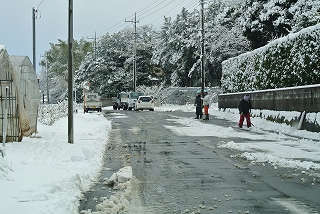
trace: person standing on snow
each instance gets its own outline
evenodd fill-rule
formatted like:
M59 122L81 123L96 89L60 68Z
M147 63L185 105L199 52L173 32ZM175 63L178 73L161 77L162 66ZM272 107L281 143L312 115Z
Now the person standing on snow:
M202 119L202 114L203 116L202 109L202 103L201 94L201 90L198 90L197 93L197 95L195 99L196 113L196 118L194 119Z
M209 107L210 97L208 96L208 92L209 91L205 90L203 92L204 95L203 98L201 98L203 102L204 110L204 116L203 120L209 120L209 112L208 114Z
M250 114L252 107L252 105L250 99L250 95L246 94L239 102L238 108L239 110L240 117L238 125L241 129L242 128L244 120L244 118L246 118L247 126L248 127L252 126L250 118Z

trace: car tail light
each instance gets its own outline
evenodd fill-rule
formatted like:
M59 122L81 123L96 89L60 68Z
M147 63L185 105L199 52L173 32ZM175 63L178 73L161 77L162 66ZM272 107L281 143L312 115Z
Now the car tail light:
M140 100L138 100L138 103L140 103Z
M151 103L154 103L154 100L151 100Z

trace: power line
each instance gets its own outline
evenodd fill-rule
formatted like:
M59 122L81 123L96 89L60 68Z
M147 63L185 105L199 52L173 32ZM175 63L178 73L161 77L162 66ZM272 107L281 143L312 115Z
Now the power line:
M193 1L191 2L185 6L183 8L184 8L189 11L191 11L198 8L199 4L200 3L196 2ZM180 8L170 15L168 15L170 12L182 3L186 2L184 1L183 0L180 4L173 8L165 14L163 15L166 16L172 17L178 15L180 13L181 13L182 8L181 8ZM162 25L162 21L158 22L155 26L155 28L157 28L161 26ZM159 19L158 17L157 21ZM153 23L156 21L152 22ZM162 16L161 18L163 18Z
M154 23L158 20L163 19L164 16L170 16L172 17L180 13L182 8L183 7L187 9L187 10L191 9L195 9L199 4L199 1L195 1L193 0L189 1L181 0L183 1L178 1L170 0L169 2L166 0L156 0L151 3L136 13L137 17L142 17L137 19L142 20L144 20L152 15L154 15L165 8L167 8L170 4L173 7L169 10L160 15L152 21L149 24ZM100 36L104 35L106 32L113 33L111 32L116 32L126 27L127 25L129 28L129 24L125 23L121 20L109 28L105 30L98 32L97 35ZM132 15L125 18L128 19L133 17L133 15ZM162 22L162 20L158 22L160 26ZM180 5L181 6L181 8L175 11ZM183 5L182 7L183 3L186 3L184 7ZM173 4L177 2L179 3L177 4Z
M122 22L124 21L122 20L120 21L114 25L107 29L98 33L98 35L100 35L105 34L103 33L113 30L111 31L115 31L120 28L126 26L128 26L128 24ZM157 0L153 2L146 7L142 9L137 13L139 13L145 10L153 5L159 1ZM130 15L132 16L126 17L126 19L129 18L128 19L134 16L135 15Z
M147 13L158 6L161 5L163 2L165 2L166 0L164 0L158 4L156 6L141 14L140 14L141 16ZM172 0L170 3L173 2L174 0ZM151 13L152 15L154 12ZM142 18L143 19L144 17ZM161 9L161 8L160 8ZM156 11L155 12L156 12Z

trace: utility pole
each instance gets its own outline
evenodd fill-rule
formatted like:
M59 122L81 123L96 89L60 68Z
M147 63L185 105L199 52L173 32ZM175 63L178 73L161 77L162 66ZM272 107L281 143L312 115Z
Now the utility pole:
M96 61L97 55L97 49L96 51L97 45L97 38L96 33L95 31L95 36L91 38L89 37L86 38L89 39L94 39L94 58Z
M136 45L137 41L137 25L138 21L136 19L136 12L135 15L134 20L129 21L125 20L125 22L130 22L134 23L134 48L133 65L133 90L135 93L136 89L136 49L137 43Z
M73 0L69 0L68 17L68 143L73 144L74 142L73 118Z
M204 0L201 0L201 79L201 85L202 95L205 87L205 68L204 64L205 56L204 58L205 53L204 38Z
M49 104L49 87L48 74L48 70L47 57L47 53L44 54L46 55L40 55L40 57L44 57L45 58L46 70L46 82L47 96L47 104Z
M37 11L37 10L34 6L32 9L32 18L33 34L33 66L35 73L36 71L36 42L35 27L35 14Z

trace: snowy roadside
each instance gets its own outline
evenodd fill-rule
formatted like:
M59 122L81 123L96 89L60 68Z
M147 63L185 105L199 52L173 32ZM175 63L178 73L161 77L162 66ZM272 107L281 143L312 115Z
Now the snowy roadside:
M102 113L93 113L87 114L79 113L74 115L74 145L67 144L67 117L63 117L50 126L39 123L38 128L39 133L33 138L24 138L21 143L7 143L5 158L0 158L0 207L1 213L13 214L28 213L77 214L79 202L82 196L81 192L87 190L96 182L103 164L105 148L111 128L111 122L105 119ZM218 142L220 147L238 150L242 157L252 161L252 163L269 163L276 167L288 167L303 171L317 171L320 167L320 133L314 133L296 129L284 124L279 124L259 118L253 118L254 126L251 131L239 132L231 126L222 127L210 123L193 119L193 115L189 118L178 118L173 121L184 125L166 127L174 132L187 136L217 136L221 137L237 135L252 139L248 143L230 142ZM105 183L115 183L113 187L122 190L121 194L115 195L109 198L102 198L99 206L100 212L94 212L88 211L83 213L117 213L116 210L128 208L131 188L132 168L122 168L112 178L106 178ZM217 105L213 104L209 111L210 115L230 121L236 125L238 119L238 113L232 110L224 112L218 110ZM164 105L160 107L156 107L155 111L172 111L195 112L194 105L179 106L175 105ZM259 142L262 137L269 140L268 144ZM288 117L293 116L288 113ZM255 132L261 133L259 136Z
M81 114L79 113L74 115L74 144L68 144L67 137L68 124L67 117L63 117L50 126L38 123L38 134L33 138L25 137L22 142L6 143L6 155L4 159L0 158L0 207L1 213L13 214L28 213L50 213L54 214L77 213L81 191L87 191L92 184L96 180L103 165L103 156L105 146L108 139L108 131L111 127L111 122L106 120L102 114Z
M274 168L281 167L293 168L303 170L320 170L320 133L310 132L303 130L298 130L295 128L285 124L281 124L265 120L259 117L253 117L252 119L254 126L250 128L251 131L238 132L240 131L235 128L239 119L238 110L236 109L229 109L225 112L218 109L217 104L213 104L209 110L209 114L218 118L229 121L234 124L234 126L222 127L189 118L179 118L175 121L186 126L187 127L166 127L178 133L188 136L209 136L216 137L237 136L250 139L254 141L244 143L234 142L219 142L219 147L230 148L228 149L238 150L243 158L250 160L254 163L268 163L273 164ZM291 118L296 116L296 112L284 112L289 121ZM259 142L259 137L261 140L261 135L256 135L256 133L261 133L264 140L267 139L271 141L267 143L268 144ZM194 107L191 105L184 107L184 111L194 112ZM178 106L176 107L170 106L171 111L181 111ZM267 111L268 114L278 114L278 112ZM253 110L253 114L259 115L258 110Z

